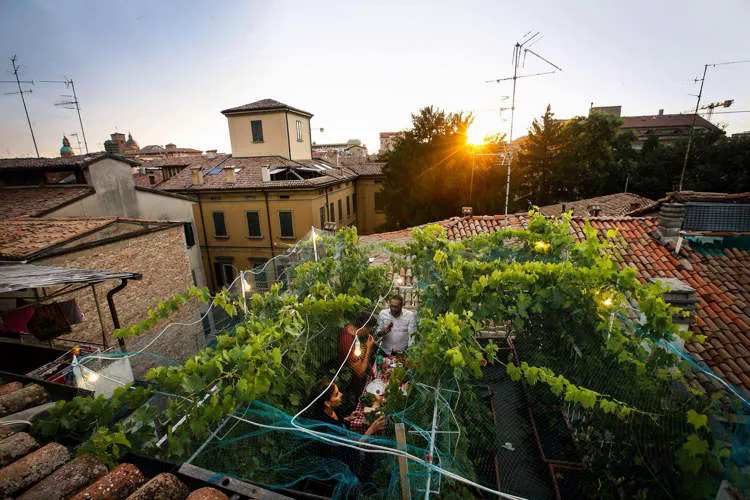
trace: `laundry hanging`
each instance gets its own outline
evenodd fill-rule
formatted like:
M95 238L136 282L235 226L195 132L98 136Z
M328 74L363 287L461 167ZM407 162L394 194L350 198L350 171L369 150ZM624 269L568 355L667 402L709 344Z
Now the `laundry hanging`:
M2 321L3 319L2 330L3 333L29 333L28 327L27 325L29 321L34 314L35 310L32 306L27 306L15 310L2 313Z

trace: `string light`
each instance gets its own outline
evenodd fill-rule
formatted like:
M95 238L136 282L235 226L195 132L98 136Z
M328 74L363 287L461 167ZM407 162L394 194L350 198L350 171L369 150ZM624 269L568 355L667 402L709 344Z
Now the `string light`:
M550 244L546 242L540 240L535 243L535 249L538 251L546 251L550 248Z
M86 375L86 382L90 383L91 384L95 383L98 381L99 377L98 373L97 373L93 371Z
M362 353L360 340L358 336L356 336L355 339L354 355L358 358L360 357Z
M611 297L607 297L607 298L603 300L602 304L606 307L610 307L613 305L613 301Z

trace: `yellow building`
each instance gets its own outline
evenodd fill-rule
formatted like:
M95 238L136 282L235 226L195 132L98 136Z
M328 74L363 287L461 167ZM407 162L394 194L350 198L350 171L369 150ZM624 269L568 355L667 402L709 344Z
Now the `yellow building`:
M216 289L231 282L239 270L258 269L270 258L277 256L309 233L314 228L356 226L361 234L369 234L386 220L379 199L382 177L381 165L372 164L338 168L324 161L312 158L309 120L313 115L271 99L263 100L222 111L228 121L232 154L194 160L156 187L163 190L188 194L200 200L195 209L196 230L209 283ZM275 279L282 270L268 266L257 278L258 282Z

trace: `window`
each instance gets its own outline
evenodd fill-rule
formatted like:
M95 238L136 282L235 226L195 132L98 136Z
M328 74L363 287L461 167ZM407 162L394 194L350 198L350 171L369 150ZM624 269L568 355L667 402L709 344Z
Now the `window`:
M374 193L374 201L375 211L383 211L384 209L384 202L382 196L382 192L378 191L378 192Z
M263 142L263 138L262 121L260 120L252 120L251 122L252 138L253 142L258 143Z
M342 201L340 198L337 203L338 205L338 215L339 221L343 220L342 205Z
M331 222L335 222L335 218L334 205L333 203L330 203L329 210L329 221Z
M297 119L296 123L296 127L297 141L301 142L303 141L302 130L302 121Z
M357 211L357 197L355 192L352 196L353 211L356 213Z
M279 211L279 218L282 238L294 238L293 220L291 211Z
M193 227L191 222L187 222L183 224L186 244L186 248L191 248L195 243L195 239L194 234Z
M323 229L325 224L325 208L326 207L322 206L320 208L320 229Z
M234 281L234 266L228 262L219 261L214 263L214 268L217 287L220 288L230 284Z
M258 238L262 237L261 232L259 216L259 212L255 211L247 211L246 215L248 227L248 236L252 238Z
M156 184L156 182L155 175L150 175L148 176L149 180L149 184L152 185Z
M227 237L227 234L224 217L224 213L220 211L218 212L213 212L214 230L214 235L217 237Z
M351 215L350 206L350 198L351 197L347 196L346 201L346 210L347 216L349 216Z

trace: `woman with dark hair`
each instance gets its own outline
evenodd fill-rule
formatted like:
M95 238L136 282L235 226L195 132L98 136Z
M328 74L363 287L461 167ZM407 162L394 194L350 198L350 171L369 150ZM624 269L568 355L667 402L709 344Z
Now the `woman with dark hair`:
M331 425L344 426L349 417L342 418L336 413L336 408L340 406L343 400L343 394L335 383L331 384L330 380L324 379L314 385L306 402L305 407L309 407L303 415L308 418L321 421ZM371 424L364 434L364 436L370 436L384 429L386 425L386 420L384 416L381 416Z

